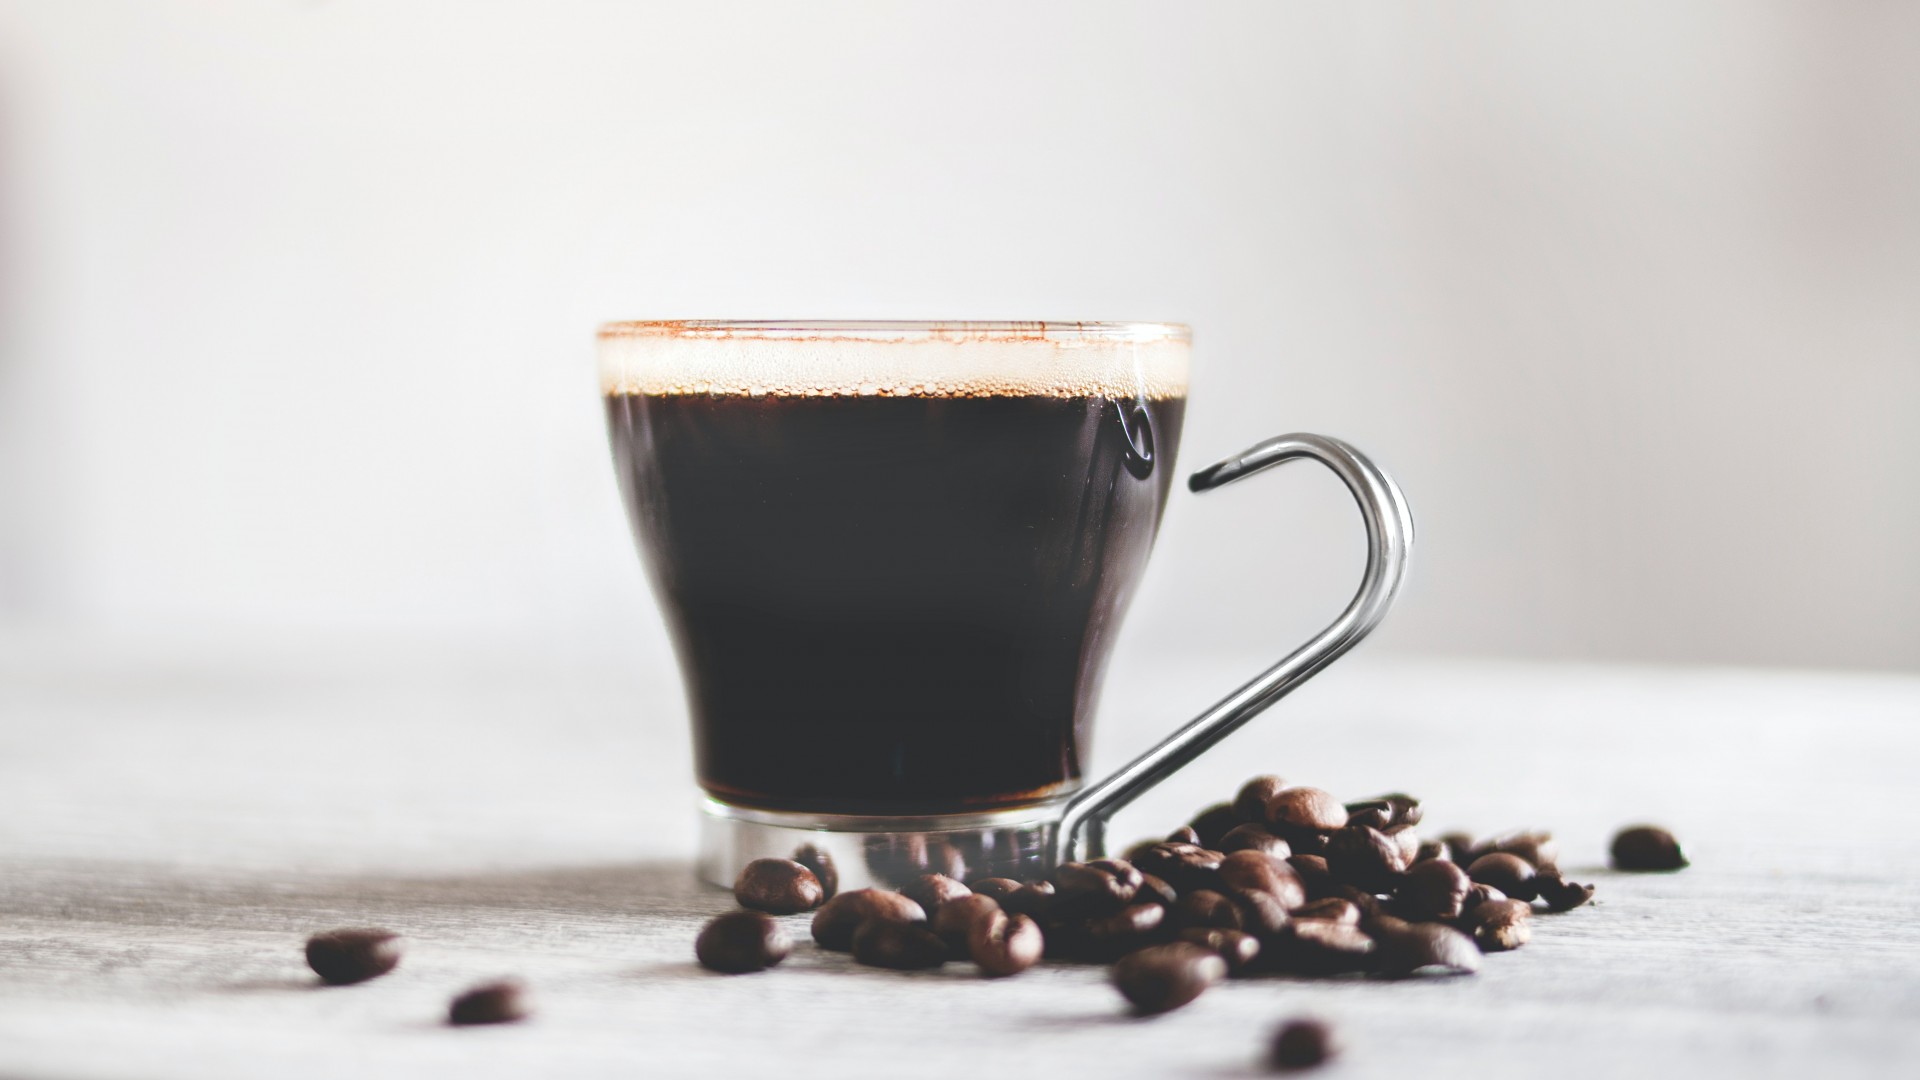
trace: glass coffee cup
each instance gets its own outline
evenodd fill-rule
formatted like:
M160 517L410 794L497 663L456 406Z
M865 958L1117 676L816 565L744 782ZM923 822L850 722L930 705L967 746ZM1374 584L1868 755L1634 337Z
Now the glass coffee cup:
M1201 492L1296 456L1321 460L1349 485L1368 529L1368 561L1359 593L1334 625L1113 775L1091 784L1084 775L1102 673L1171 493L1187 398L1190 334L1185 326L1151 323L756 321L612 322L600 329L600 365L616 474L685 682L702 803L701 876L724 886L753 858L783 857L832 866L842 888L899 883L924 873L1025 878L1100 850L1105 818L1339 656L1382 618L1402 580L1413 533L1409 512L1394 482L1349 445L1317 435L1279 436L1193 476L1188 486Z

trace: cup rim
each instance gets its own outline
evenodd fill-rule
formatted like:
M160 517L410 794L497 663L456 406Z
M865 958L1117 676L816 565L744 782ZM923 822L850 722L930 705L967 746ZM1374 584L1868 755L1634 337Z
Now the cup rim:
M1142 321L1004 320L721 319L657 319L613 321L602 324L597 334L601 339L659 337L702 339L746 338L751 339L899 341L924 340L973 341L1068 340L1168 341L1191 342L1191 328L1183 323Z

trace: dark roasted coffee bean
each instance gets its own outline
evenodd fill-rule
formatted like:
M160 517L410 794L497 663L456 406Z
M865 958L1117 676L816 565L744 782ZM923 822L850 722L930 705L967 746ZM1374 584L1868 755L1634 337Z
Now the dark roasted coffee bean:
M1500 852L1516 855L1531 864L1539 871L1557 867L1558 845L1551 833L1532 831L1518 831L1500 835L1483 842L1481 846L1481 854Z
M1437 923L1410 924L1394 920L1397 925L1382 925L1373 931L1376 947L1374 953L1374 970L1386 977L1396 978L1425 973L1448 974L1469 974L1478 970L1481 960L1480 950L1471 939L1453 928Z
M1404 826L1417 825L1423 820L1423 812L1419 800L1409 795L1395 792L1345 805L1351 822L1355 816L1364 812L1370 815L1376 810L1385 809L1384 824L1374 824L1370 821L1360 822L1385 832Z
M1087 962L1103 963L1110 962L1157 940L1168 910L1157 904L1134 904L1109 915L1093 919L1069 931L1068 942L1072 958Z
M1348 814L1348 825L1361 825L1381 831L1387 830L1394 823L1394 815L1391 805L1383 801L1366 801L1346 804L1345 808Z
M1613 868L1624 871L1647 872L1682 870L1689 865L1676 838L1665 829L1648 825L1625 828L1614 837L1611 847L1611 861Z
M1488 853L1475 840L1471 835L1463 832L1451 832L1440 835L1439 841L1448 846L1451 853L1450 859L1458 865L1468 866L1481 855Z
M1165 881L1180 893L1215 887L1219 884L1217 872L1224 855L1219 851L1188 844L1165 842L1154 846L1141 856L1138 868Z
M1285 836L1295 854L1325 855L1332 834L1317 832L1301 832Z
M966 950L971 931L977 923L1001 911L999 903L987 895L976 892L956 898L942 905L929 921L929 926L956 954Z
M1151 874L1143 874L1141 884L1135 896L1135 902L1148 902L1168 906L1172 905L1178 898L1178 892L1165 881Z
M1472 882L1466 872L1454 864L1444 860L1431 860L1413 865L1402 878L1394 909L1401 917L1414 921L1452 920L1459 917Z
M824 849L812 844L806 844L797 849L793 856L793 860L813 872L822 890L822 900L830 899L837 893L839 881L837 870L831 856Z
M925 912L917 903L899 894L870 888L841 893L825 903L815 914L811 926L812 936L822 948L843 952L850 948L855 933L863 923L874 920L892 921L902 923L919 923L925 921Z
M508 1023L525 1019L531 1013L524 986L516 980L502 980L474 987L454 998L449 1007L448 1015L449 1023L460 1026Z
M1494 887L1485 883L1475 882L1470 885L1467 895L1463 900L1463 912L1469 912L1480 904L1492 900L1504 901L1508 899L1505 893Z
M1244 850L1259 852L1282 860L1292 855L1291 846L1283 839L1274 834L1263 824L1247 823L1230 830L1222 839L1220 850L1224 855Z
M1269 799L1286 786L1279 776L1261 775L1248 780L1239 790L1232 804L1240 822L1264 824L1266 820L1266 807Z
M1017 890L1001 900L1001 907L1011 914L1024 914L1043 924L1050 919L1056 897L1056 891L1052 883L1044 880L1025 883Z
M1252 968L1260 953L1260 941L1252 935L1238 930L1215 927L1195 927L1179 932L1178 939L1208 948L1220 955L1226 961L1229 977L1237 977Z
M1113 968L1113 983L1139 1014L1162 1013L1190 1003L1227 974L1227 962L1213 950L1188 942L1174 942L1139 950L1121 959Z
M1082 918L1109 914L1131 902L1142 880L1142 872L1131 865L1117 860L1101 860L1087 863L1068 862L1057 868L1052 877L1056 892L1051 914L1057 918Z
M1342 828L1331 837L1326 857L1330 871L1337 881L1374 893L1392 891L1407 866L1398 844L1380 831L1364 826L1355 825Z
M1282 788L1270 798L1267 805L1266 822L1276 833L1292 841L1295 837L1315 833L1331 833L1347 825L1347 811L1329 792L1313 787Z
M362 982L388 973L397 966L404 952L398 934L382 929L341 929L313 935L306 943L305 954L308 966L328 985L347 985Z
M1331 874L1324 856L1296 854L1286 860L1300 879L1309 899L1316 900L1330 895L1337 884Z
M1363 925L1367 921L1383 913L1382 905L1377 896L1364 890L1347 885L1337 885L1331 894L1332 898L1344 899L1353 904L1360 912Z
M928 917L932 918L941 906L950 901L970 894L971 890L965 884L941 874L927 874L915 879L897 891L919 904Z
M1264 892L1272 895L1285 911L1307 902L1304 886L1290 864L1283 859L1250 850L1228 853L1223 859L1217 875L1226 891L1242 890Z
M1535 878L1539 898L1551 912L1564 912L1583 905L1592 899L1595 891L1593 885L1582 885L1568 881L1556 869L1542 872Z
M1195 841L1200 847L1213 848L1225 834L1242 821L1231 803L1219 803L1205 809L1190 822L1190 826L1199 838Z
M1520 947L1530 941L1531 907L1524 902L1509 899L1485 902L1470 910L1464 918L1463 925L1471 934L1474 941L1483 952L1505 951Z
M1177 930L1196 928L1216 928L1241 929L1243 922L1239 907L1224 894L1210 890L1197 890L1181 894L1169 911L1169 923Z
M1146 838L1130 846L1122 853L1122 860L1131 864L1137 862L1137 858L1161 841Z
M940 966L947 958L946 944L921 922L900 922L884 918L874 918L862 923L852 936L851 952L856 962L866 965L901 970L914 970Z
M1399 826L1386 832L1387 837L1396 844L1399 851L1401 864L1405 867L1410 867L1417 859L1422 840L1411 826Z
M1330 1028L1319 1020L1306 1019L1286 1022L1277 1030L1270 1048L1269 1063L1272 1068L1282 1072L1307 1070L1325 1063L1338 1055L1339 1048Z
M1536 870L1533 865L1518 856L1502 852L1495 852L1479 857L1467 870L1473 881L1490 885L1515 900L1532 900L1536 894Z
M1290 920L1288 905L1273 893L1262 890L1235 888L1228 888L1226 894L1240 910L1243 930L1264 938L1281 930Z
M1263 940L1261 958L1263 967L1291 974L1322 976L1358 971L1368 968L1375 945L1373 939L1357 927L1344 923L1321 920L1294 920L1278 933Z
M1453 854L1450 848L1444 841L1436 840L1426 840L1421 843L1413 861L1417 863L1436 860L1453 861Z
M791 947L788 937L775 920L763 913L752 911L739 911L720 915L709 921L696 938L695 953L701 965L717 972L732 974L755 972L777 965L789 955Z
M972 893L988 896L997 901L1003 901L1021 888L1022 884L1014 879L998 877L975 880L970 886Z
M814 873L796 860L764 858L752 861L742 870L734 885L734 896L742 907L778 915L793 914L810 910L820 905L825 899L824 889Z
M1199 833L1190 826L1182 826L1168 835L1167 842L1191 844L1199 847Z
M1020 973L1037 964L1044 953L1045 944L1044 936L1037 922L1024 915L1009 916L1002 912L995 912L974 923L967 941L967 953L984 974L990 977L1004 977Z
M1295 920L1322 920L1358 927L1362 917L1360 908L1350 901L1342 898L1330 897L1307 903L1290 913Z

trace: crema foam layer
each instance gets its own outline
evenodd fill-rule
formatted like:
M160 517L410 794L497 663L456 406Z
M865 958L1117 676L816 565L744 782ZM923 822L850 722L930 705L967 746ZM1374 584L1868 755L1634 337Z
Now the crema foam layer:
M1023 396L1134 398L1185 397L1191 347L1184 327L1156 324L1088 324L1068 323L802 326L645 322L608 324L599 334L599 367L604 392L611 395L998 397Z

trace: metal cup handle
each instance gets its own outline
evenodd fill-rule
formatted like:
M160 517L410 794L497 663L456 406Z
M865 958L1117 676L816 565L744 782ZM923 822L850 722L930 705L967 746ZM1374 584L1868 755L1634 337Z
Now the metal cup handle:
M1356 449L1339 439L1297 432L1272 438L1190 476L1189 489L1205 492L1295 458L1310 458L1327 466L1346 484L1359 506L1367 531L1368 553L1360 588L1342 614L1318 635L1113 774L1088 787L1069 800L1053 838L1052 865L1097 855L1103 851L1105 822L1115 812L1213 746L1357 644L1387 613L1404 581L1413 539L1413 522L1403 494L1391 478Z

